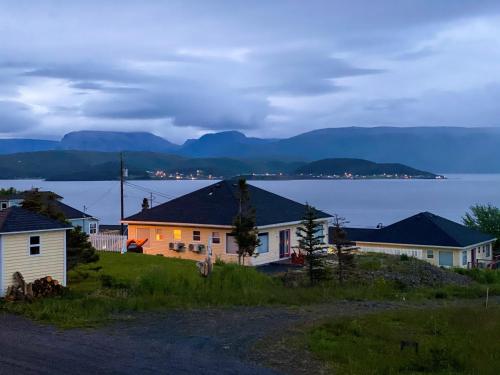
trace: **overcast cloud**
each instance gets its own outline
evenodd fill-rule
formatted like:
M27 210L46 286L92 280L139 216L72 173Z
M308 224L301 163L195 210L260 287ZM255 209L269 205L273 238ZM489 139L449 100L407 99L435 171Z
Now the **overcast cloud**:
M0 2L0 135L7 137L36 137L56 139L70 131L86 129L151 131L178 143L207 132L236 129L253 136L284 137L323 127L354 126L500 126L500 108L496 101L500 93L500 1L471 0L291 1L151 1L19 1Z

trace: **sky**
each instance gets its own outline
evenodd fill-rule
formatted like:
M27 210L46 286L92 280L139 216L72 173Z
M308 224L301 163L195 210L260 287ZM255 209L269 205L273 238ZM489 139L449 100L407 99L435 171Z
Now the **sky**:
M464 0L329 0L323 1L239 0L99 1L29 1L0 1L0 137L58 139L66 133L79 130L148 131L178 143L211 132L237 129L250 136L281 138L320 128L354 126L500 126L500 1Z

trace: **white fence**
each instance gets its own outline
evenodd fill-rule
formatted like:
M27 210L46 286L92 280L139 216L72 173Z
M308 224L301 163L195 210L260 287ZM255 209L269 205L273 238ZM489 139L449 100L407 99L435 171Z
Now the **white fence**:
M90 234L89 238L92 245L95 249L100 251L115 252L122 252L126 250L126 246L127 236L117 235L119 234L112 234L101 233L97 234Z

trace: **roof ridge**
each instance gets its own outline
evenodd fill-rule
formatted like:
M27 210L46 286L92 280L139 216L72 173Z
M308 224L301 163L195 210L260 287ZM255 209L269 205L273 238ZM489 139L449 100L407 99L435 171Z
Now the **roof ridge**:
M432 216L428 215L425 216L427 220L428 220L440 230L438 231L440 231L445 234L445 236L453 242L457 246L461 247L460 243L456 240L454 236L453 236L435 220L435 218L439 218L437 216L433 214L430 215ZM455 224L461 225L450 220L443 218L439 217L441 220L442 219L447 220Z

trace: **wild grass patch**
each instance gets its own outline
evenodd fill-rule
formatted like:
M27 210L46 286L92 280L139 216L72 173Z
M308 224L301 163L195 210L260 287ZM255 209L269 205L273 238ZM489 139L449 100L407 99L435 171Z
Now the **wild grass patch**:
M331 302L335 300L384 300L401 301L431 299L466 298L482 297L485 293L485 285L476 284L467 287L450 285L437 288L411 288L380 277L370 281L354 280L341 284L332 280L327 281L311 287L306 286L288 287L281 278L264 274L251 267L246 267L221 262L214 265L214 271L208 279L200 276L193 261L139 254L121 254L102 253L97 264L80 266L68 273L69 288L62 297L38 300L33 303L1 303L0 308L10 312L19 313L39 321L56 324L62 327L73 327L92 326L131 312L175 308L281 305L292 306ZM379 267L375 264L381 260L369 258L363 266L370 269ZM500 294L500 285L494 287L490 286L490 294Z
M500 365L500 355L497 350L498 340L500 336L500 307L491 308L477 307L450 307L435 309L422 309L386 312L355 318L346 318L329 321L310 330L306 337L309 349L321 360L329 364L334 373L351 374L394 374L405 373L412 374L421 373L450 374L454 373L473 374L496 374Z

